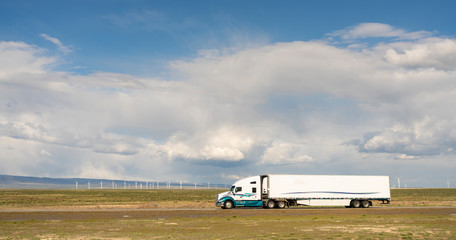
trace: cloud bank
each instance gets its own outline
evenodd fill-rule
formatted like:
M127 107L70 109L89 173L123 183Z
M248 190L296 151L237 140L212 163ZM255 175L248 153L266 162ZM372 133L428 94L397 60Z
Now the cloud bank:
M58 58L46 55L46 50L24 42L0 42L0 149L2 174L160 179L186 179L190 181L231 181L232 176L245 176L263 173L324 174L354 174L415 175L428 169L443 171L456 167L454 159L456 144L456 43L454 39L435 36L426 31L410 32L381 23L366 23L329 34L333 38L362 40L373 37L391 38L370 47L354 48L335 45L324 40L287 42L276 43L230 53L215 50L191 59L169 62L170 79L142 78L131 75L102 72L84 75L52 70L52 65L59 65ZM421 184L433 174L426 173L415 184ZM414 160L413 168L404 164Z

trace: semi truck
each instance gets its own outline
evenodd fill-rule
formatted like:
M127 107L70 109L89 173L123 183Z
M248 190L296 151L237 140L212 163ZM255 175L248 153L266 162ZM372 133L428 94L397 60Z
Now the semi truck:
M283 208L293 206L344 206L348 208L367 208L373 205L372 201L380 201L384 204L389 204L391 200L389 176L366 176L344 175L259 175L242 179L235 182L227 192L220 193L216 197L216 206L225 209L230 209L236 207L252 207L275 208Z

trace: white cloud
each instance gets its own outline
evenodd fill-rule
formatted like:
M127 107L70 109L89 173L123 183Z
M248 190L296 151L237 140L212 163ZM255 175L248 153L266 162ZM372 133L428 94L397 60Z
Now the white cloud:
M141 78L130 75L100 72L84 76L49 70L48 65L56 63L56 58L42 56L43 49L20 42L0 42L0 51L0 67L0 156L6 156L0 160L5 173L36 174L69 174L75 176L89 176L93 175L158 178L175 175L217 179L223 171L224 179L270 172L281 173L309 173L326 172L343 174L395 172L403 160L415 160L414 168L406 171L425 169L430 158L451 167L456 145L455 118L456 120L455 44L454 40L446 38L406 38L407 32L383 25L362 25L347 37L359 39L370 36L392 36L401 42L383 42L371 48L361 44L355 49L348 47L337 47L319 41L279 43L236 51L209 51L194 58L170 62L171 79ZM364 28L373 27L371 33Z
M456 143L456 131L451 128L456 123L453 119L443 118L437 118L426 116L422 119L413 119L411 123L405 124L406 123L397 124L392 128L386 129L372 136L366 137L360 145L362 151L373 152L379 152L396 153L403 154L400 156L424 156L450 154L454 154L453 148ZM409 159L411 158L406 158L398 157L401 159Z
M410 44L406 45L402 44L396 48L391 48L386 51L385 58L388 62L402 66L409 67L422 67L427 68L431 67L446 70L456 70L456 41L452 39L444 39L434 38L414 44Z
M274 142L271 147L267 148L262 157L262 162L268 164L296 164L309 162L313 162L314 160L312 157L307 155L306 146L301 146L293 144L285 143L276 143Z
M59 51L64 52L62 53L67 54L73 52L73 48L72 50L69 46L65 46L59 39L55 38L43 33L44 34L40 34L40 36L56 45L58 47Z
M40 151L40 153L41 155L49 157L53 155L49 152L43 149Z
M255 143L251 135L248 134L249 130L248 129L232 126L223 126L214 130L206 130L206 132L202 132L202 135L190 136L179 134L170 137L170 140L165 145L161 146L161 150L168 155L171 160L174 159L200 160L225 161L239 161L244 159L245 157L244 153L249 152Z
M414 160L418 157L415 156L412 156L404 154L400 154L400 155L396 157L396 159L403 160Z
M402 29L399 29L387 24L379 23L361 23L361 24L342 30L337 31L328 35L331 37L340 37L345 40L349 40L369 38L395 38L405 40L409 40L420 39L431 36L432 32L424 31L408 32Z
M14 138L23 139L29 139L34 140L51 143L56 141L56 138L48 133L44 127L33 123L27 122L10 122L12 123L6 122L8 123L0 123L0 131L4 134Z
M0 41L0 80L11 76L15 74L37 74L46 72L46 67L56 62L56 58L42 56L44 50L35 46L31 45L21 42L8 42Z
M93 150L98 153L116 154L127 155L134 155L140 151L138 150L144 147L142 141L135 138L127 137L120 137L113 134L104 134L96 139L93 144Z
M242 177L243 179L243 177L236 175L226 175L226 177L223 173L222 177L228 179L236 180L240 180Z

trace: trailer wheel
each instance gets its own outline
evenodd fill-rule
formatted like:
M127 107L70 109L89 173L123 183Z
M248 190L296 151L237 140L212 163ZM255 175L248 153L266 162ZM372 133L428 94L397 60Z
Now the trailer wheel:
M361 207L364 208L369 208L370 204L369 201L365 200L361 201Z
M362 205L361 204L359 200L352 200L350 204L351 207L354 208L358 208Z
M278 209L279 208L285 208L286 206L286 202L284 201L280 201L276 203Z
M270 209L275 207L276 204L273 200L269 200L266 205L267 205L267 208L271 208Z
M233 208L234 205L232 201L230 200L226 200L224 203L224 207L225 209L229 209Z

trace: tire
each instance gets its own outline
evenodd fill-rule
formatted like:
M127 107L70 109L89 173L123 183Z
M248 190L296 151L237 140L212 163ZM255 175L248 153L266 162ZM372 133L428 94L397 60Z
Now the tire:
M271 200L269 200L266 205L268 209L269 207L270 209L275 207L276 204L275 201Z
M361 201L361 207L364 208L369 208L370 206L370 202L366 200L362 200L364 201Z
M234 205L232 201L230 200L226 200L224 203L224 209L230 209L234 207Z
M286 202L284 201L280 201L276 203L277 208L285 208L286 206Z
M361 207L361 204L359 200L352 200L350 204L351 207L353 208L357 208Z

